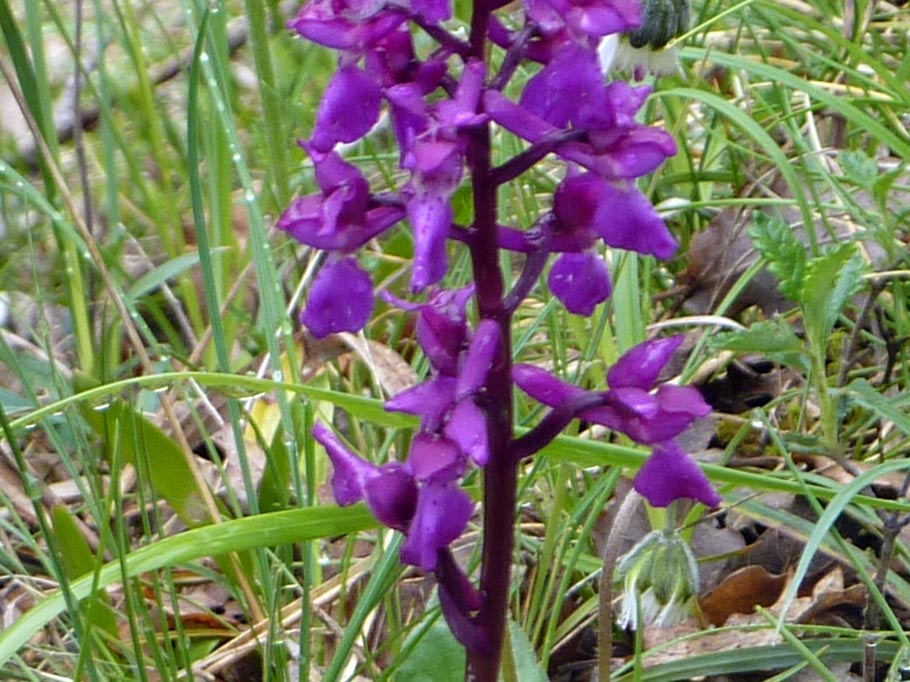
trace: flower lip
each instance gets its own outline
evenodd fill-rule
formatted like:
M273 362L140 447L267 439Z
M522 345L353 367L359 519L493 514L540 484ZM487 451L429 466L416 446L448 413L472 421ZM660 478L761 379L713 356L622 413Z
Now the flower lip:
M711 486L701 469L681 447L672 440L655 447L651 455L634 478L633 487L654 507L665 507L679 498L689 498L702 503L709 508L716 508L721 504L722 498Z
M300 318L302 322L316 338L323 338L329 334L345 331L356 332L363 328L370 316L374 305L371 279L365 271L361 269L353 257L344 257L324 264L311 285L305 308Z

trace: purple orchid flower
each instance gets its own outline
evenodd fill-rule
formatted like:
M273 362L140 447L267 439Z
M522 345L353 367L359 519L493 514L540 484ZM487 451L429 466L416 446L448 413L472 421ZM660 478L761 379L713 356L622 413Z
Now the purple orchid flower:
M692 497L691 490L699 491L697 499L709 506L716 506L719 499L700 470L679 448L672 440L690 426L693 421L710 413L711 409L695 388L664 384L654 389L659 374L683 340L682 335L642 343L626 352L608 372L609 390L601 393L602 405L580 411L579 418L602 425L624 434L637 443L654 446L654 452L659 453L657 463L645 469L645 474L636 479L636 488L654 506L666 506L668 498ZM513 368L513 378L518 387L539 402L555 408L565 401L579 398L589 392L561 380L535 366L519 364ZM651 475L661 477L660 486L649 485ZM656 489L660 491L651 498L648 493ZM675 494L669 493L678 482Z
M439 291L431 294L427 303L421 306L404 305L418 312L417 333L418 342L430 360L433 371L427 380L394 396L386 402L385 409L419 415L421 419L421 433L442 437L458 447L459 455L482 466L489 460L489 451L485 416L475 400L483 386L501 342L501 336L498 324L491 320L482 320L469 341L464 308L474 287L467 287L453 292ZM386 300L396 300L386 294Z
M332 254L313 282L301 320L317 338L341 331L357 332L364 326L373 310L372 282L367 272L361 269L354 258L340 255L357 249L404 217L404 212L400 207L378 205L372 206L367 182L360 171L333 152L322 154L308 146L314 161L316 181L323 193L297 198L285 211L277 222L277 227L287 232L297 240L312 247L327 250Z
M404 532L407 537L401 551L401 560L429 571L435 570L439 551L447 546L463 532L473 512L473 504L467 494L451 483L459 476L454 470L443 474L437 469L430 472L416 471L410 459L404 464L393 462L378 466L363 459L352 452L324 425L317 423L313 428L313 437L324 446L333 466L332 486L333 494L339 505L347 506L363 500L379 521L388 527Z
M564 26L581 39L596 38L637 28L641 22L641 6L638 0L524 0L526 15L539 26L542 33L549 34L556 32Z
M335 49L361 53L380 40L407 20L407 14L400 10L390 9L386 2L374 0L312 0L304 4L297 16L288 22L288 27L310 41Z

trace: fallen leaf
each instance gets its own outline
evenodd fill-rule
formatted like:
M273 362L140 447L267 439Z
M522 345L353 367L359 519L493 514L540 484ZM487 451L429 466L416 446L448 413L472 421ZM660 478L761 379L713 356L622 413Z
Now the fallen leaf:
M711 592L699 601L702 612L708 621L716 626L722 626L733 613L752 614L757 606L772 606L780 596L790 577L786 574L772 574L762 567L753 565L744 567L732 573Z

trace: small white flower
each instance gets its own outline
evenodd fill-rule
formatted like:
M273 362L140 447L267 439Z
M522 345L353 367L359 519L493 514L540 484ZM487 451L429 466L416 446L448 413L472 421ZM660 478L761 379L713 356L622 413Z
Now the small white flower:
M657 76L673 74L678 71L678 47L673 41L686 33L689 25L689 0L644 0L641 27L627 34L606 36L597 47L602 70L606 73L611 70L631 72L636 80L641 80L647 72Z
M637 630L639 626L652 624L663 628L679 623L690 614L693 600L699 585L698 567L692 552L676 531L653 531L643 538L619 563L620 576L624 579L624 593L618 622L621 628Z

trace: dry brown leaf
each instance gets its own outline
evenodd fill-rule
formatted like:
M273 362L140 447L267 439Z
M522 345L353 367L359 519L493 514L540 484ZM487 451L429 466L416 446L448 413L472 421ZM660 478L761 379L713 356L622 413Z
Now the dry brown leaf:
M757 606L769 607L776 602L789 579L788 574L773 574L760 566L746 566L732 573L711 592L699 602L702 612L708 621L716 626L722 626L733 613L752 614Z
M375 340L367 339L348 333L343 333L338 335L350 349L354 351L370 369L379 384L388 395L395 395L417 383L417 377L412 368L397 351Z
M782 640L764 614L755 613L749 614L732 613L723 624L727 626L721 631L708 630L699 633L700 627L693 618L671 628L647 627L644 633L645 649L651 649L665 643L670 642L665 648L655 652L647 658L647 667L683 660L690 657L720 651L727 651L779 644ZM835 608L844 606L861 607L865 602L865 587L858 584L845 589L842 569L838 566L821 578L813 588L812 595L795 599L786 614L786 622L802 624L826 619ZM781 589L777 599L767 610L767 614L778 619L783 609L783 599L786 593L785 589ZM673 641L687 635L695 635L679 641Z

